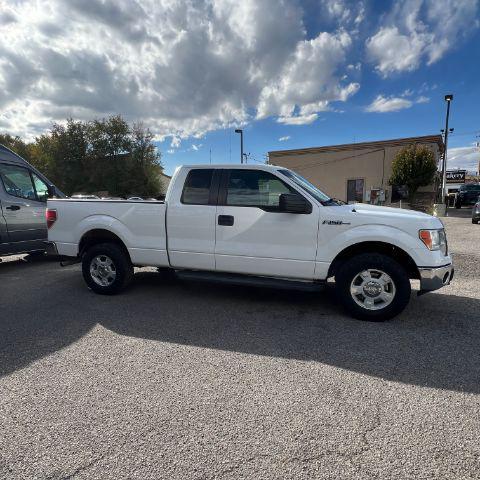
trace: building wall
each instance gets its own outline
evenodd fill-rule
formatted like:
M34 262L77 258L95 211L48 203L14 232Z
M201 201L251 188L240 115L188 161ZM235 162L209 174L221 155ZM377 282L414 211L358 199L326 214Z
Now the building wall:
M390 203L391 195L391 188L388 184L392 171L392 162L396 155L405 145L359 148L352 145L352 149L344 149L301 154L281 154L281 152L270 152L269 163L275 165L283 166L299 173L332 197L347 201L347 180L352 179L364 179L364 184L363 200L367 190L383 188L386 192L386 203ZM433 150L438 163L439 157L439 147L436 143L427 144ZM426 192L434 192L434 185L419 190Z

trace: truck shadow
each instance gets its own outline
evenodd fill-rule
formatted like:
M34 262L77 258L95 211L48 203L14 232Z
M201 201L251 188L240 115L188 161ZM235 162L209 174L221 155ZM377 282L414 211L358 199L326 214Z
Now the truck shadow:
M406 311L394 320L384 323L367 323L354 320L344 314L330 290L319 294L194 283L163 281L158 274L145 272L137 274L133 286L123 294L112 297L98 296L86 289L77 266L60 269L55 262L30 263L0 264L0 276L2 280L0 328L0 376L11 373L80 340L98 324L120 335L239 353L318 362L391 381L442 389L480 393L480 324L479 320L480 300L445 294L434 293L413 299Z
M103 326L120 334L159 341L252 354L319 362L388 380L437 388L480 393L480 326L479 322L480 300L437 293L414 298L405 312L394 320L384 323L361 322L348 318L336 303L334 293L329 290L319 294L180 282L165 285L155 274L137 274L136 284L130 294L117 298L135 317L135 321L114 315L100 321Z

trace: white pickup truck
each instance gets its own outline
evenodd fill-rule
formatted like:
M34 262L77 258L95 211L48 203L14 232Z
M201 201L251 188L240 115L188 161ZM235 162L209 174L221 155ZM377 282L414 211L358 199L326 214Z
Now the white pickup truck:
M196 165L179 167L173 176L164 201L81 200L63 199L48 199L47 218L50 246L56 253L82 262L84 280L92 290L101 294L114 294L123 289L132 279L135 266L153 266L175 270L180 275L241 283L316 288L333 278L339 300L350 314L359 319L382 321L399 314L408 304L411 294L410 279L420 279L420 293L437 289L450 283L453 276L453 267L443 226L438 218L414 211L360 204L344 205L330 198L295 172L279 167L267 165L229 165Z

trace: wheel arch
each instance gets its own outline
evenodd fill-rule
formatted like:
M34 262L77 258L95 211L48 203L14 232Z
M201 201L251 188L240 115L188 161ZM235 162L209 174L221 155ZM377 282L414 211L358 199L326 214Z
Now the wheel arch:
M388 242L376 241L364 241L349 246L338 253L329 267L327 278L334 277L336 273L343 263L354 256L365 253L372 253L383 254L395 260L403 266L406 270L409 278L418 279L419 275L418 267L413 259L406 251L399 247Z
M105 243L113 243L119 246L124 252L127 256L131 263L131 258L128 250L125 244L121 238L117 235L109 230L100 228L96 228L88 231L83 234L79 243L78 254L80 259L86 251L93 246L98 244Z

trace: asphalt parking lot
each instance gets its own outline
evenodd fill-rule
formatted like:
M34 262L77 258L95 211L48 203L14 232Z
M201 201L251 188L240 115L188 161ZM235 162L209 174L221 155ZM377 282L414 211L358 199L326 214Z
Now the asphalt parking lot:
M347 318L328 292L316 294L164 281L154 271L140 270L130 290L117 297L99 297L85 288L78 265L60 268L57 262L10 258L0 264L0 478L13 479L341 479L352 478L405 479L480 479L480 230L463 211L445 221L457 272L452 286L418 298L414 295L404 314L385 324L364 323Z

